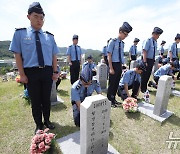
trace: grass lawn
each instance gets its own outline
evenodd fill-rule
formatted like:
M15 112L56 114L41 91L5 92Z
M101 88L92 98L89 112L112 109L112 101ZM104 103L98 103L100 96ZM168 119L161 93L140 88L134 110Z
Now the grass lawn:
M180 138L180 97L171 96L169 102L168 106L168 110L173 111L174 115L161 125L160 123L140 113L125 113L122 108L112 108L111 113L111 125L109 139L109 143L115 148L122 154L137 154L141 153L148 154L166 154L171 153L176 154L180 153L180 142L176 149L168 149L168 144L165 142L168 138L170 132L174 132L173 137ZM23 86L19 86L15 81L11 81L7 82L0 82L0 135L0 154L28 154L31 140L34 134L35 125L31 113L31 107L25 100L20 97L23 91ZM51 121L55 123L56 129L51 132L57 134L56 138L62 137L79 130L79 128L75 127L72 116L72 109L70 101L70 80L63 80L59 87L58 94L65 102L62 104L57 105L52 107L51 112ZM156 91L152 89L152 91L150 94L150 99L153 104L155 97ZM53 153L57 154L62 152L60 151L55 144L55 149ZM180 81L177 81L176 88L180 91Z

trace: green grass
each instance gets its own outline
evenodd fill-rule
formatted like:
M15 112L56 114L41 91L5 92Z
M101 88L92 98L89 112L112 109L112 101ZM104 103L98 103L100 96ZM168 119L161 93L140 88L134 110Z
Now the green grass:
M160 123L140 113L125 113L122 108L112 108L111 113L111 124L109 138L109 143L114 147L122 154L137 154L141 153L150 154L166 154L171 153L176 154L180 153L180 143L176 149L168 149L166 141L169 135L169 132L174 131L174 137L180 137L180 98L171 95L168 106L168 110L173 111L174 115L161 125ZM0 85L0 153L5 154L28 154L31 140L33 136L34 131L35 127L33 119L31 113L31 107L25 100L20 97L20 95L23 91L23 86L19 86L15 81L11 81L7 82L1 82ZM62 81L59 87L58 94L65 102L52 107L51 112L51 121L55 122L56 129L51 132L57 134L56 138L62 137L79 130L79 128L75 127L72 116L72 109L70 101L70 84L69 80L62 80ZM150 94L150 101L154 103L156 91L152 89L152 91ZM56 144L56 147L53 153L56 154L61 153ZM180 81L177 81L176 88L180 90Z

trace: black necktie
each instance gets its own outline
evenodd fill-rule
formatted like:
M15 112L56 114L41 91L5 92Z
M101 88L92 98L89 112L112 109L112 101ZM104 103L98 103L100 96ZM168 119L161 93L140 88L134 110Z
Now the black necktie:
M153 40L154 52L153 58L155 61L155 41Z
M85 87L84 94L85 97L87 97L87 87Z
M75 46L76 57L76 61L78 61L78 55L76 45Z
M178 52L177 43L176 45L176 55L178 59Z
M121 62L121 40L119 43L119 62Z
M36 36L35 34L36 42L36 47L38 58L38 60L39 66L44 67L44 62L42 50L40 39L38 35L39 31L35 31Z
M137 50L135 45L135 56L136 54L136 50Z

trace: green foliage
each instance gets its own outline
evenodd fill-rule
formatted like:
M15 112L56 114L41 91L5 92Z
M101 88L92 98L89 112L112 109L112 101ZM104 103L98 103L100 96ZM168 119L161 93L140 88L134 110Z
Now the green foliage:
M86 54L85 52L85 56L86 60L88 56L91 55L93 56L93 60L97 65L98 61L99 63L101 59L101 52L98 50L87 49Z
M14 58L14 57L13 53L9 51L9 49L10 41L0 41L0 59Z
M0 67L0 75L4 75L8 72L10 72L11 68L10 66L5 66L7 67Z

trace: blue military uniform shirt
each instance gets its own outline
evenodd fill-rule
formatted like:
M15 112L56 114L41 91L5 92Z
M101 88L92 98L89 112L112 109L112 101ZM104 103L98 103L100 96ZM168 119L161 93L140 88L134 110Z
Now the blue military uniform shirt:
M35 30L31 27L27 28L23 28L15 31L12 41L10 45L9 50L15 53L20 53L22 56L23 62L23 66L24 68L35 67L39 66L37 53L36 49ZM44 32L41 30L43 29L39 30L39 35L38 33L41 43L43 56L44 60L44 64L48 66L52 66L53 59L53 55L56 55L59 51L59 50L54 39L54 36L48 32Z
M130 54L133 55L137 55L137 46L136 45L132 45L129 51Z
M82 67L82 71L86 65L89 65L89 67L92 71L92 69L96 69L96 64L94 62L90 63L88 63L88 61L84 63Z
M71 61L76 61L76 56L75 45L72 45L68 47L67 52L66 54L70 56L71 57ZM81 46L76 45L76 47L78 59L80 62L81 58L82 51L80 47Z
M165 51L163 46L161 45L159 49L159 54L164 54L164 50Z
M78 80L72 85L71 92L71 101L79 101L83 102L85 98L85 87L83 86L81 81L79 80ZM93 81L91 85L89 85L89 87L87 89L87 96L91 96L94 91L96 91L98 93L102 92L101 91L100 85L99 87L97 83Z
M147 53L147 58L150 59L154 59L157 52L157 41L156 41L152 38L148 38L150 39L147 39L145 43L143 45L143 51L144 49Z
M167 64L163 66L158 69L154 74L155 77L161 77L163 75L168 75L172 74L172 72L171 65L169 64Z
M169 47L168 54L168 58L169 56L169 52L172 52L172 58L178 58L176 54L177 50L176 44L177 45L175 42Z
M112 55L112 62L120 62L124 64L124 42L119 40L118 38L116 39L112 39L109 44L108 49L108 53L111 53ZM120 41L121 49L121 61L119 58L119 43Z
M106 56L107 56L107 51L108 47L106 46L104 46L102 52L103 55Z
M126 71L120 81L119 86L124 86L124 84L128 84L128 86L132 85L134 81L139 81L140 84L141 82L141 78L140 74L138 74L134 71L136 70L131 69L133 70L130 70Z

